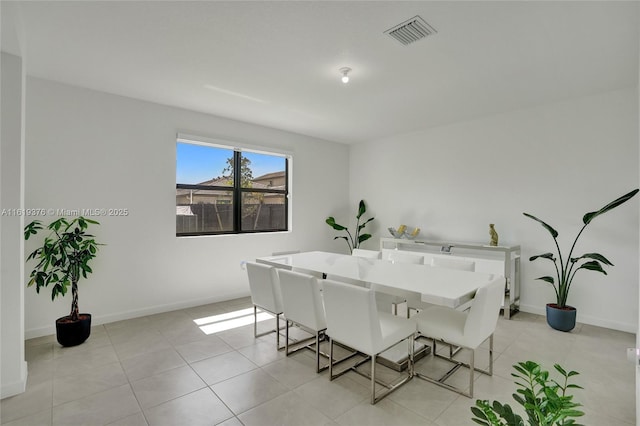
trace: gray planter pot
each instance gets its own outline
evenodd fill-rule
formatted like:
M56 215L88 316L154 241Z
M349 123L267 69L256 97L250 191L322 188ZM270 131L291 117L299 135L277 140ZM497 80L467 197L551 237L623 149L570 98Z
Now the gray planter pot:
M548 325L557 330L566 332L571 331L575 326L577 309L568 305L561 309L554 303L546 304L546 316Z

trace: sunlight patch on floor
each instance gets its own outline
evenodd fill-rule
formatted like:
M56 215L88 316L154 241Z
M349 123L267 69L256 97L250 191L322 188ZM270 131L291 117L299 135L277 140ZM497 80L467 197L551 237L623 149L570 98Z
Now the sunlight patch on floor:
M223 331L241 327L252 324L254 320L253 313L253 308L248 308L222 314L195 319L194 321L205 334L214 334ZM257 321L260 322L274 318L271 314L259 311L257 315Z

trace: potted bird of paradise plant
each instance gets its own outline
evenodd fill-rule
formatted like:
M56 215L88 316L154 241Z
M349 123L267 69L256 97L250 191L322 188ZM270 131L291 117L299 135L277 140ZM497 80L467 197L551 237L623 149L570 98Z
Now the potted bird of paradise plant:
M577 272L581 270L589 270L607 274L603 266L614 266L607 258L601 254L593 252L583 254L579 256L574 256L574 250L579 239L588 225L597 217L615 208L628 201L638 193L639 189L635 189L607 204L598 210L587 213L583 216L583 225L575 238L567 256L563 256L560 246L557 239L559 233L552 226L532 215L527 213L522 213L527 217L540 223L550 234L554 240L556 251L544 253L530 257L530 262L539 259L543 259L553 262L555 269L555 276L548 275L536 278L553 286L556 296L556 303L550 303L546 305L547 322L552 328L562 331L570 331L575 327L576 315L576 308L567 304L570 289Z
M373 236L368 233L362 233L363 230L368 223L374 220L373 216L365 221L362 217L366 212L366 206L364 200L360 200L358 210L356 217L357 222L354 234L349 231L348 227L336 223L335 218L331 216L326 219L325 222L336 231L345 231L348 236L335 236L334 239L344 239L349 247L349 252L352 253L354 249L359 248L361 243L371 238Z

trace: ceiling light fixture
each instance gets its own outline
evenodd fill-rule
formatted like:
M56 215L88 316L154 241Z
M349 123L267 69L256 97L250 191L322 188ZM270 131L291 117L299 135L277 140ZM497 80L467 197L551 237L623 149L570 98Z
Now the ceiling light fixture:
M352 69L348 67L344 67L339 70L342 74L342 76L341 81L346 84L347 83L349 82L349 78L348 74L351 70Z

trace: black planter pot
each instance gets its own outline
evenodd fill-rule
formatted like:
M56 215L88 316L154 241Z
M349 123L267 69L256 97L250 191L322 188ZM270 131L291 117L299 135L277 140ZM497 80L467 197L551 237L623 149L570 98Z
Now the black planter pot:
M57 340L60 345L67 347L80 345L89 337L91 329L91 314L85 313L80 313L78 321L70 321L69 316L61 317L56 320L56 328Z
M557 305L551 303L546 305L546 316L548 325L557 330L566 332L571 331L575 326L577 309L568 305L563 308L557 308Z

